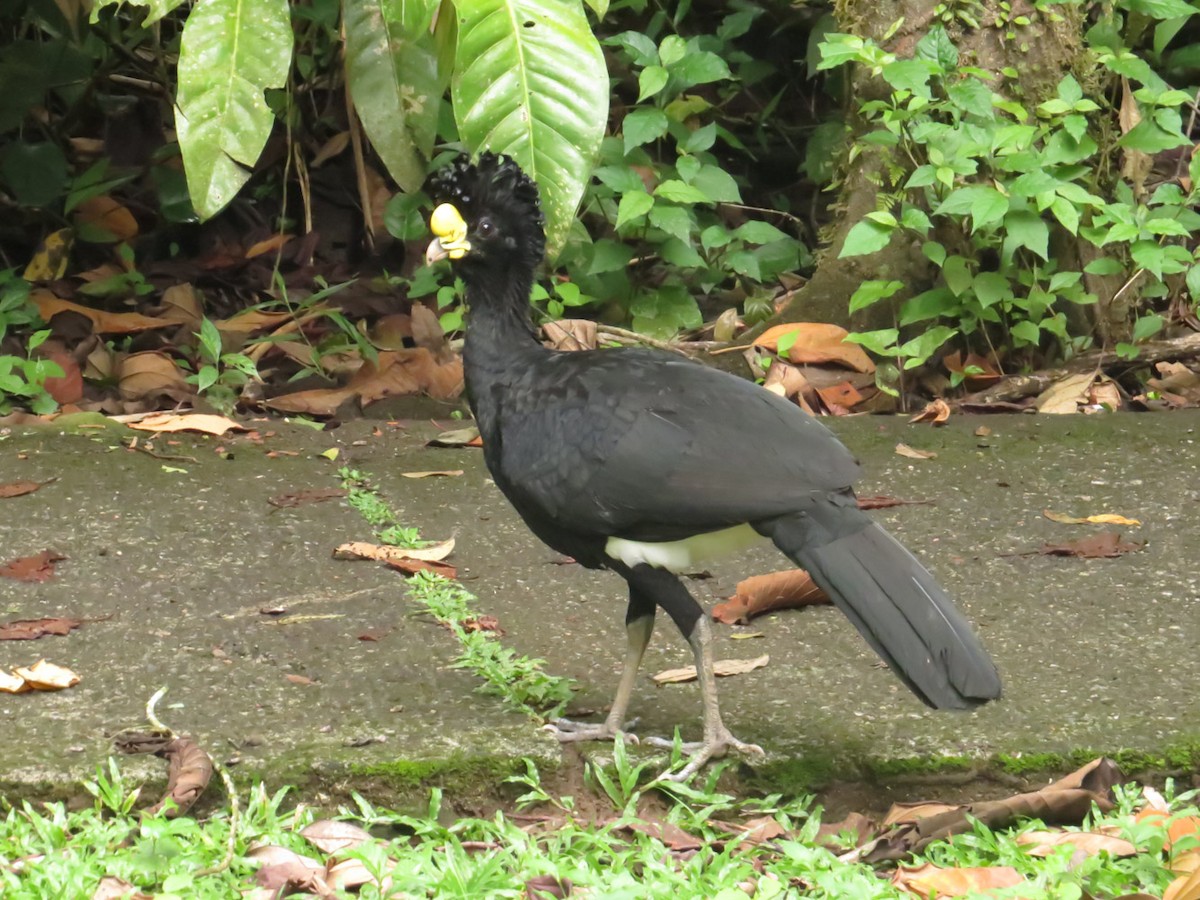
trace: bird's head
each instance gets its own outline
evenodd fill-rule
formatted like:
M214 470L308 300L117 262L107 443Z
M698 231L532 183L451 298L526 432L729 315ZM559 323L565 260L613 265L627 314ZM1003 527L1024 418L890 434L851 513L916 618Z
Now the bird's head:
M467 279L475 272L497 273L514 269L532 271L541 261L545 253L544 218L541 211L537 186L510 157L486 152L473 164L465 154L431 177L429 189L437 205L430 218L430 227L435 237L426 250L427 264L448 257Z

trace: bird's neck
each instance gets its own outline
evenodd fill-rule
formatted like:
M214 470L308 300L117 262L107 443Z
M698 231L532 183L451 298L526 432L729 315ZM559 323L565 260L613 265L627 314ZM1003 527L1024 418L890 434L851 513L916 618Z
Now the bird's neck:
M533 280L532 273L524 274L506 273L504 277L490 279L484 284L467 284L467 305L469 313L463 356L468 389L473 381L503 381L506 375L522 371L528 358L549 353L538 340L531 316L530 296Z

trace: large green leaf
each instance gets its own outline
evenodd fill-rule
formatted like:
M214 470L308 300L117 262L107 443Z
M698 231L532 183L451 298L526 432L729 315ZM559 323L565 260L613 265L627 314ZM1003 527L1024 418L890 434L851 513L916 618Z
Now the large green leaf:
M193 206L202 219L212 216L231 201L247 178L270 133L274 117L263 96L266 89L284 86L290 65L293 41L287 0L198 0L188 17L182 34L178 70L176 126Z
M487 149L511 155L539 185L545 210L548 253L552 259L563 245L588 178L606 124L609 93L607 71L599 45L589 27L579 0L457 0L459 27L456 64L451 90L460 136L471 150Z
M426 161L431 154L436 134L438 108L445 85L439 82L437 52L430 28L439 0L344 0L345 48L345 69L352 98L368 137L396 182L406 191L418 190L426 177Z

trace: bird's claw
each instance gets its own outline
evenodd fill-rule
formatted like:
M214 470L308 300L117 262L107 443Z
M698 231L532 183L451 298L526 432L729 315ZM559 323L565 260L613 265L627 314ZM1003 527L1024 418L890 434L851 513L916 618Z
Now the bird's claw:
M731 750L747 755L765 756L765 752L761 746L740 741L726 730L724 733L708 738L700 742L691 742L680 745L681 751L691 757L683 769L672 773L664 773L658 776L658 780L678 783L685 782L695 775L710 760L723 757ZM658 737L646 738L646 743L656 747L672 749L676 746L673 741Z
M585 723L563 718L559 718L542 726L542 730L550 732L562 743L590 741L611 741L619 735L626 744L639 745L639 738L630 732L637 724L637 718L625 724L624 728L619 728L607 722L601 724Z

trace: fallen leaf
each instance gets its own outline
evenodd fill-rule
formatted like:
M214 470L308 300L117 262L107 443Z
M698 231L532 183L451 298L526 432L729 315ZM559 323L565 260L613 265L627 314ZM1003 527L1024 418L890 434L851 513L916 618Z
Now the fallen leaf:
M26 582L42 583L51 580L55 577L55 564L67 558L63 555L51 550L45 550L38 554L28 557L18 558L0 566L0 576Z
M928 451L916 449L900 441L895 448L895 454L909 458L922 460L936 458L938 453L932 451Z
M1056 847L1066 844L1074 847L1088 855L1096 855L1104 851L1115 857L1123 857L1136 855L1138 849L1128 841L1117 837L1092 832L1076 831L1032 831L1018 835L1016 840L1019 845L1033 845L1027 852L1033 856L1042 857L1050 855Z
M316 684L316 681L312 678L300 674L292 673L285 674L285 679L291 683L303 686L310 686Z
M979 391L1001 380L1004 376L999 371L995 362L971 352L964 360L959 350L944 357L943 362L950 373L960 374L964 376L964 382L970 391Z
M857 812L850 812L843 821L828 823L821 821L815 840L819 845L829 848L847 850L864 845L876 835L879 829L871 819ZM842 835L847 833L851 834L848 841L842 839Z
M138 234L138 223L128 208L106 194L89 198L78 203L72 213L72 220L77 229L81 230L81 239L95 243L111 243L130 240Z
M1141 550L1146 545L1139 543L1121 541L1119 533L1113 532L1106 532L1060 544L1045 544L1038 551L1030 551L1041 555L1070 556L1082 558L1115 558L1130 552Z
M115 372L121 397L128 401L136 401L164 394L181 397L194 395L193 387L187 383L185 376L171 357L159 351L144 351L127 355L118 364Z
M1200 869L1188 875L1178 878L1169 885L1163 895L1163 900L1200 900Z
M714 664L714 674L718 677L725 677L747 673L767 665L770 659L769 655L764 655L751 659L727 659L717 660ZM692 665L674 669L665 670L653 676L653 680L658 684L684 683L695 680L697 676L696 666Z
M65 636L72 630L81 626L88 620L58 617L32 620L16 620L0 624L0 640L34 640L48 635Z
M245 259L251 259L269 252L277 251L283 247L294 238L290 234L276 233L270 237L254 244L245 251Z
M827 386L816 386L815 391L824 405L832 415L847 415L850 409L862 402L863 396L849 381Z
M47 322L57 313L67 311L74 312L84 316L91 321L96 332L102 334L124 334L155 329L174 327L178 324L172 320L153 318L134 312L121 313L89 308L73 302L61 299L46 289L38 289L31 292L30 299L36 306L40 317Z
M371 835L362 828L349 822L333 820L320 820L307 826L300 831L301 836L325 853L332 855L344 852L372 840Z
M0 693L15 694L24 693L32 690L25 680L25 679L11 673L0 670Z
M857 496L857 505L860 510L875 510L907 505L933 505L934 501L925 499L913 500L895 498L884 495Z
M46 340L34 351L36 356L50 361L58 365L64 371L62 376L47 377L42 384L45 390L61 406L77 403L83 398L84 388L82 372L78 363L63 341L53 337Z
M14 668L13 673L24 681L32 689L36 691L56 691L71 687L81 682L80 676L70 670L42 659L31 666Z
M1122 398L1118 386L1110 380L1105 379L1092 386L1088 395L1088 405L1084 408L1086 412L1107 410L1112 412L1122 408Z
M1008 866L962 868L942 868L931 863L915 868L899 867L890 882L925 900L933 895L936 899L962 896L966 894L1014 887L1025 882L1024 878L1015 868Z
M154 751L155 755L168 760L168 782L163 798L147 810L147 815L155 815L162 811L167 818L175 818L185 813L199 798L211 780L214 770L213 762L205 750L191 737L184 736L170 739L160 748Z
M152 900L151 896L140 891L131 883L114 876L105 876L100 879L89 900Z
M573 885L569 879L561 879L554 875L547 874L533 877L526 881L524 888L526 900L545 900L550 897L554 900L562 900L571 896Z
M32 282L41 281L53 281L64 277L70 260L70 251L73 243L74 233L73 229L68 227L47 234L30 260L23 273L24 280Z
M432 477L456 477L464 474L464 470L432 470L428 471L423 471L407 472L401 473L402 477L417 479Z
M401 559L388 560L385 564L407 575L413 575L420 571L428 571L449 579L457 579L457 571L455 567L445 563L436 561L429 561L406 557Z
M776 610L828 603L829 599L803 569L791 569L748 578L738 583L735 596L713 608L712 613L713 620L726 624L745 624L756 616Z
M245 426L221 415L192 413L184 414L175 414L163 413L143 418L138 421L129 423L129 427L152 432L169 432L194 431L221 436L232 430L246 430Z
M1099 524L1133 526L1140 526L1141 522L1136 519L1132 519L1116 514L1100 514L1083 517L1076 517L1046 509L1042 511L1044 517L1052 521L1063 524Z
M403 548L390 545L378 545L365 542L350 542L339 545L333 552L334 559L350 560L363 559L390 563L404 560L439 561L449 556L454 549L455 539L451 538L425 548Z
M382 884L360 858L349 858L328 866L325 877L328 885L334 891L346 891L368 884L377 885L380 889L379 896L392 896L390 891L391 879L384 877ZM385 873L395 867L395 863L385 859L383 866Z
M42 482L24 481L17 481L5 483L0 483L0 499L13 498L26 495L32 493L49 484L55 482L58 478L52 478Z
M636 819L623 824L618 829L638 832L658 840L671 850L677 852L683 852L700 849L705 844L702 840L690 834L674 823L660 820L644 820Z
M311 503L322 502L347 496L347 490L339 488L311 488L297 491L287 492L268 499L268 503L278 508L292 508Z
M935 426L944 425L951 415L951 410L946 401L939 398L929 403L918 413L909 419L909 423L927 422Z
M920 819L940 815L960 808L959 806L936 802L920 801L912 803L893 803L881 824L884 828L899 824L914 823Z
M986 437L990 436L992 432L991 429L986 426L980 426L972 433L977 437Z
M542 328L545 339L544 343L553 349L561 351L575 351L596 349L598 345L597 338L597 322L589 320L564 319L545 323Z
M777 351L780 340L789 335L795 335L794 341L784 356L793 363L811 364L836 363L862 373L873 373L876 365L859 345L845 342L849 332L838 326L830 324L805 322L778 325L768 329L754 341L755 346L772 351Z
M744 640L764 638L765 634L761 632L742 632L729 635L730 640Z
M482 447L481 435L476 427L472 426L466 428L442 432L434 438L428 442L427 446L452 448L457 447Z
M1090 387L1095 380L1095 372L1067 376L1051 385L1036 398L1037 412L1047 414L1074 414L1080 405L1086 404Z

